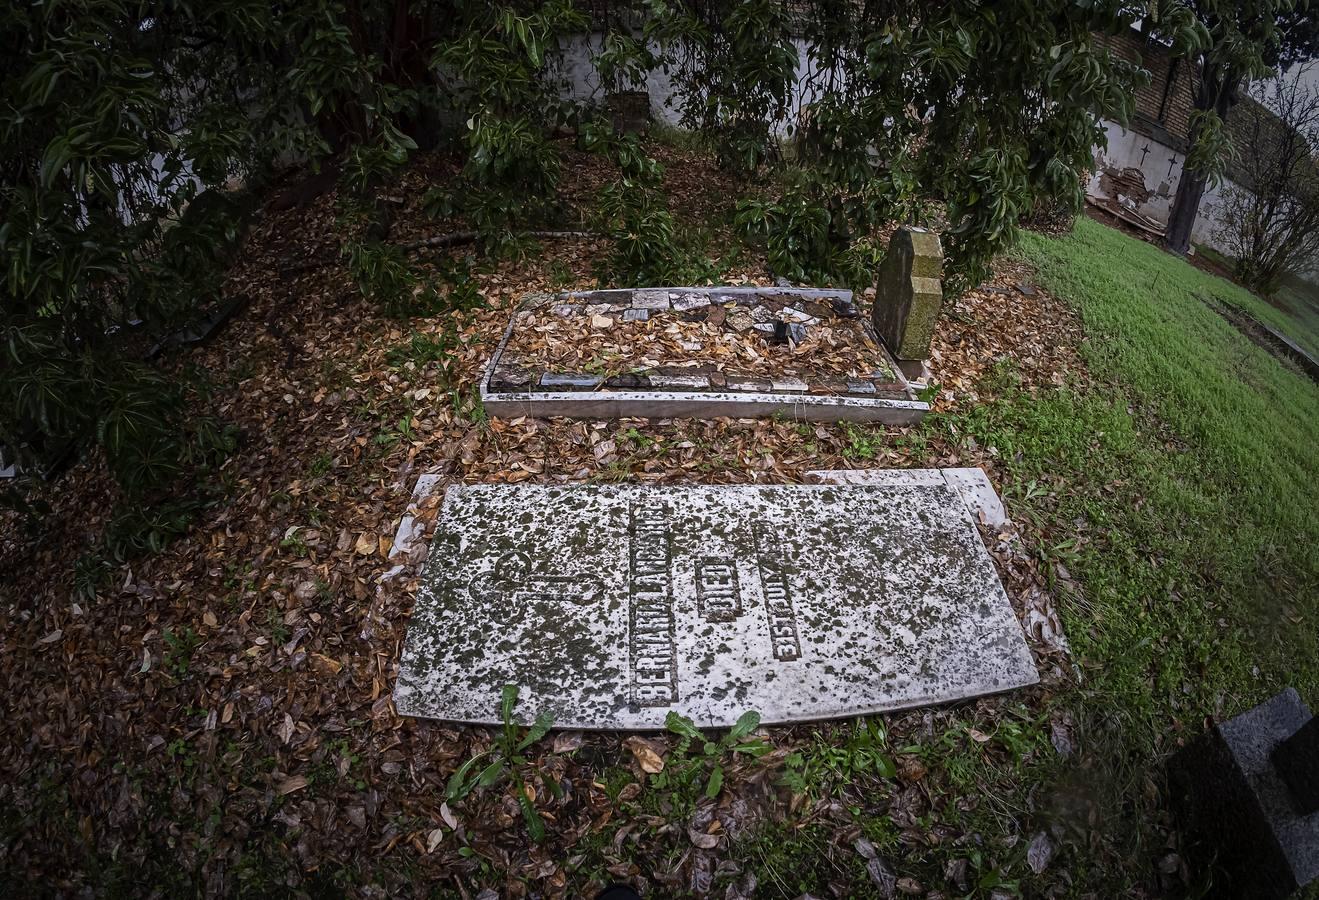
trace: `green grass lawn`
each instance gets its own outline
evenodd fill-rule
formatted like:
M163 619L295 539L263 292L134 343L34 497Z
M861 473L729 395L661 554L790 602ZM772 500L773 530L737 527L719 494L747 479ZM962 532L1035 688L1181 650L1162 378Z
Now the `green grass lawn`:
M1009 463L1009 512L1040 525L1042 559L1081 585L1072 592L1059 580L1066 630L1082 673L1079 690L1063 700L1081 719L1085 748L1078 773L1087 804L1113 816L1108 831L1127 857L1109 863L1100 880L1147 877L1151 846L1140 846L1160 807L1161 761L1184 740L1200 733L1206 716L1231 716L1290 684L1311 704L1319 704L1319 398L1319 388L1255 346L1194 296L1197 291L1233 298L1243 291L1141 242L1082 217L1071 235L1056 239L1027 234L1018 252L1038 269L1040 283L1080 311L1087 333L1084 355L1097 384L1075 386L1033 399L1020 392L958 420L981 442L993 444Z
M1319 358L1319 287L1295 276L1286 276L1272 301L1263 299L1238 286L1221 279L1215 279L1218 288L1212 292L1220 299L1248 313L1261 322L1292 339L1314 357ZM1208 248L1198 246L1198 252L1220 264L1230 268L1233 264L1232 260Z
M1286 310L1280 310L1270 304L1268 314L1282 317L1279 322L1263 319L1268 324L1295 340L1314 357L1319 358L1319 286L1294 278L1284 281L1275 300Z
M1083 219L1072 235L1057 241L1028 235L1021 251L1038 269L1042 284L1078 308L1088 333L1084 356L1103 388L1087 393L1070 392L983 415L989 428L997 417L1022 418L1022 433L1002 435L1024 453L1016 466L1020 478L1046 479L1068 473L1069 484L1060 483L1055 520L1060 535L1074 522L1083 523L1075 562L1087 596L1070 610L1072 639L1085 660L1103 668L1092 684L1116 691L1149 712L1183 708L1199 713L1230 710L1288 682L1313 695L1319 686L1319 643L1313 639L1319 594L1319 389L1251 343L1193 296L1205 292L1227 298L1241 290L1145 244ZM1166 736L1163 722L1149 721L1150 737Z

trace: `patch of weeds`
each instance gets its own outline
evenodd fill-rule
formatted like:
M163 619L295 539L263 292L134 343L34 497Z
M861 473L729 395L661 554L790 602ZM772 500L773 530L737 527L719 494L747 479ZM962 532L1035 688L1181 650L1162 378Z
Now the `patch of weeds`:
M550 262L548 269L548 280L551 287L557 290L565 290L575 283L576 277L571 269L561 259L555 259Z
M638 449L645 450L650 448L658 443L655 439L639 431L634 427L630 427L623 433L623 437L634 444Z
M630 785L636 783L633 773L626 768L619 766L611 766L599 775L596 780L603 785L605 793L611 803L618 805L625 801L620 800L620 795Z
M97 552L88 552L79 556L74 565L74 592L78 598L90 601L94 599L99 589L109 582L112 568L110 562Z
M407 343L390 349L386 355L386 361L391 367L400 368L411 366L417 369L421 369L435 362L446 379L457 357L458 341L456 329L451 323L447 328L434 334L413 331Z
M737 855L746 861L758 882L757 896L785 898L826 895L829 885L854 883L870 889L861 857L849 847L838 847L834 842L834 829L829 826L817 824L794 828L790 823L775 822L764 826L736 845Z
M480 293L478 281L472 277L472 257L446 258L439 265L443 279L449 287L444 297L444 306L446 311L466 312L487 306L484 296Z
M169 629L162 630L162 639L166 647L163 659L164 668L176 678L181 679L188 674L193 653L202 642L201 638L190 626L185 626L179 633Z
M746 740L760 723L760 714L751 710L743 714L725 736L717 740L707 739L690 719L670 711L665 720L665 728L680 737L662 771L651 775L650 786L668 799L671 810L684 816L694 809L700 795L713 800L722 790L725 764L733 754L743 754L758 758L772 749L768 743L759 739Z
M299 526L292 526L286 532L284 536L280 541L279 546L282 549L291 549L295 555L301 558L307 556L308 552L308 547L299 534Z
M843 426L847 443L842 452L843 456L850 460L873 459L883 447L882 440L853 423L847 422Z
M267 608L266 619L266 626L269 631L271 642L277 646L285 644L289 640L290 634L289 628L285 623L282 614L278 608L273 605Z
M405 414L391 425L383 425L378 433L374 436L373 442L377 447L386 448L391 447L401 439L409 441L413 440L415 433L412 423L413 417L410 412Z
M545 736L553 725L553 715L543 710L529 729L523 730L513 722L512 715L518 696L517 685L504 685L501 698L502 727L492 748L468 759L453 773L446 786L445 797L448 802L460 801L476 789L496 786L506 778L510 779L529 834L533 841L539 843L545 837L545 825L528 794L523 771L530 761L523 754L525 750ZM539 779L555 798L562 796L562 787L549 775L541 770Z
M312 478L318 478L323 476L329 472L334 466L334 457L327 451L319 454L314 458L309 468L309 473Z
M811 747L791 753L785 760L785 768L781 778L783 784L795 792L815 796L830 796L845 786L896 777L896 769L888 747L887 732L882 722L876 719L860 719L846 730L838 729L828 733L815 731Z
M105 550L112 559L122 562L147 553L158 553L172 540L186 533L195 516L206 504L200 499L179 499L152 505L133 504L118 513L107 526L104 538Z
M473 385L467 394L455 390L450 392L452 407L456 416L474 425L483 425L488 423L489 417L480 396L478 387Z

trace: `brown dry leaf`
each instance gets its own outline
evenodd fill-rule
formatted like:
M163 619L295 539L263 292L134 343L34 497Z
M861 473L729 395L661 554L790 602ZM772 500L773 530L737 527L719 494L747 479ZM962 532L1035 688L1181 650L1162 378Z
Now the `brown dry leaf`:
M556 754L565 754L577 750L583 745L585 738L584 733L580 731L558 732L554 737L552 744L552 752Z
M334 659L319 653L312 653L311 658L312 668L321 674L328 674L333 675L339 673L343 667L341 663Z
M303 775L296 775L285 779L278 784L276 790L279 795L283 796L302 789L308 786L309 782Z
M665 762L662 756L663 746L639 736L631 736L623 743L633 754L643 771L650 774L656 774L664 770Z
M687 831L690 842L699 849L713 849L718 845L719 839L717 835L711 834L689 827Z

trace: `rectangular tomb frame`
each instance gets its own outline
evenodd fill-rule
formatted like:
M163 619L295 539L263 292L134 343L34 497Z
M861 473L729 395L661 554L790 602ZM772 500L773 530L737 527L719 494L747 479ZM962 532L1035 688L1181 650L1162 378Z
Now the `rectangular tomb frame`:
M895 381L907 395L906 399L859 395L808 394L795 379L780 379L782 390L749 390L740 385L726 390L683 390L687 379L664 376L673 382L673 390L628 389L608 390L547 390L544 386L528 383L524 390L493 391L490 384L516 327L515 314L486 366L478 387L483 406L491 415L507 417L520 416L586 418L707 418L724 417L739 418L781 416L794 420L822 422L855 421L902 425L917 424L929 410L929 404L916 399L897 365L893 366ZM739 297L780 296L808 296L851 304L851 291L796 288L739 287L648 289L647 293L705 291L713 296L726 294ZM535 298L536 305L562 306L571 301L600 300L603 293L616 303L625 290L612 290L601 292L570 292ZM565 377L553 381L580 387L573 379ZM869 322L862 324L874 338Z

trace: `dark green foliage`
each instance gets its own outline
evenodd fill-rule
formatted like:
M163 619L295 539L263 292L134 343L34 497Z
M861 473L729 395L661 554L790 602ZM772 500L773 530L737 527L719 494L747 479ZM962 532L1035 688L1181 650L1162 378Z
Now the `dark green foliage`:
M682 92L682 124L718 135L714 145L720 163L736 171L751 173L775 154L772 126L786 117L799 53L793 45L787 5L773 0L738 1L703 4L656 4L657 15L647 25L647 35L664 49L664 60L676 67L676 81Z
M674 282L682 253L675 236L675 224L661 189L662 166L643 151L635 135L615 135L607 124L590 122L583 126L584 143L588 149L605 156L618 166L619 177L601 189L595 226L614 239L613 251L600 270L601 281L629 285L663 284Z
M508 245L516 228L525 226L526 219L543 215L559 180L560 164L558 153L549 140L548 128L572 118L569 105L559 101L554 71L561 36L585 29L589 20L567 0L551 0L542 4L494 6L482 3L459 3L461 17L454 35L436 47L431 64L453 81L456 111L462 118L461 140L468 156L460 185L445 198L445 210L464 214L484 237L489 250Z
M216 299L219 272L240 234L245 201L219 192L198 199L197 190L239 174L259 128L234 128L237 95L251 87L250 71L232 66L266 28L261 9L222 5L200 13L188 4L85 2L64 4L10 4L0 14L0 53L3 57L0 176L0 264L5 275L0 297L0 438L29 470L40 471L92 441L102 446L111 470L131 499L140 500L186 473L223 443L216 425L185 416L185 387L140 361L158 337ZM224 70L231 88L208 97L188 88L205 68ZM183 39L201 41L201 47L184 52ZM225 36L213 45L202 39Z

